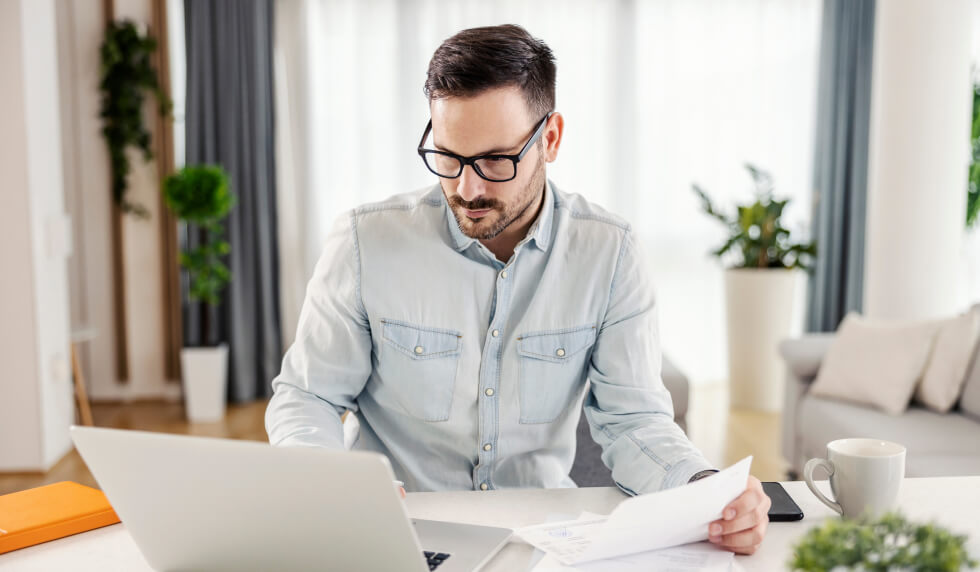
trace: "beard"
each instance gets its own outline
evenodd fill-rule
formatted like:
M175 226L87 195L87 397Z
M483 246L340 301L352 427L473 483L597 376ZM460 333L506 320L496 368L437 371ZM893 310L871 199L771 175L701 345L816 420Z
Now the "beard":
M514 199L512 203L505 203L497 199L482 198L472 201L466 201L456 194L446 196L461 231L468 237L481 240L490 240L496 237L526 213L540 196L544 189L545 177L543 154L539 153L532 177L528 183ZM474 211L489 209L492 211L479 219L471 219L464 213L463 209Z

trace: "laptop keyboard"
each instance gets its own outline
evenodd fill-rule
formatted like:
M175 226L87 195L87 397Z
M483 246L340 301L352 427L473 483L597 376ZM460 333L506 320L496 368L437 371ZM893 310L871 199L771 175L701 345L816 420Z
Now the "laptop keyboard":
M423 553L426 559L430 571L435 570L447 559L450 557L450 554L438 552L424 551Z

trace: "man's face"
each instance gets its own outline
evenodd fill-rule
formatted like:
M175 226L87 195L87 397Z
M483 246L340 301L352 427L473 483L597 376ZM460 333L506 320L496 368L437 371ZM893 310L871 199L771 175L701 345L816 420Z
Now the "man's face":
M508 87L490 90L473 97L452 97L433 100L431 104L432 127L431 144L437 149L468 157L489 154L517 154L532 135L542 117L532 117L520 89ZM493 239L535 205L544 189L545 179L545 157L540 139L518 164L516 178L505 182L490 182L477 175L471 166L466 166L457 179L440 178L440 184L463 233L472 238L487 240Z

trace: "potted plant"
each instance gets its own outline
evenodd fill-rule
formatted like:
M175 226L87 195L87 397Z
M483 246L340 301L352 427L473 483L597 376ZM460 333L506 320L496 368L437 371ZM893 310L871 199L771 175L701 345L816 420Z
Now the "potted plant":
M979 564L969 556L968 536L956 534L938 524L912 522L900 513L889 513L876 520L866 518L855 520L828 519L821 525L810 529L794 547L787 569L806 571L849 570L885 571L890 570L921 570L954 572L974 568Z
M231 278L230 271L221 259L231 251L228 242L224 240L222 222L235 203L235 195L230 191L227 174L218 166L186 166L165 179L163 187L165 201L168 207L180 221L188 226L188 232L198 232L202 240L199 246L183 250L180 255L180 263L187 273L189 281L188 298L214 307L220 302L220 294ZM224 417L227 375L228 347L211 338L208 320L208 312L204 312L201 338L206 343L201 347L186 347L181 350L181 361L186 412L190 421L217 421Z
M732 406L769 411L779 411L782 403L782 371L777 352L777 344L791 333L794 297L802 273L798 269L807 270L810 259L816 255L815 242L792 242L789 231L782 225L781 218L789 199L777 200L773 195L773 183L770 175L750 164L745 164L755 186L755 202L738 206L735 215L720 213L704 190L696 184L691 186L701 201L704 212L724 225L728 232L727 241L711 253L727 264L725 279L729 373Z

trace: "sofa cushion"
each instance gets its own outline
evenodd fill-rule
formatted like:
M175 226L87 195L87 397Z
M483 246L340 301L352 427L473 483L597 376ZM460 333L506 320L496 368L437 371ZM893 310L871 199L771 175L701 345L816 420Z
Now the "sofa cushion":
M935 321L910 323L879 322L866 319L855 313L846 316L829 348L811 389L812 395L834 398L872 406L895 415L901 414L907 407L915 388L925 369L940 323Z
M980 343L978 343L973 355L972 364L967 373L960 402L960 408L962 412L980 420ZM980 313L980 304L973 306L974 313Z
M906 477L980 474L980 422L964 415L936 413L921 407L914 406L898 417L864 406L808 395L802 400L799 410L798 439L803 460L826 455L826 443L838 439L852 437L876 438L900 443L907 448Z
M933 411L944 413L949 412L960 397L980 332L980 313L971 310L959 316L944 321L938 332L931 355L915 394L915 399Z
M689 383L687 377L665 356L662 357L662 381L669 392L671 396L675 419L682 428L686 430L686 425L685 420L688 409L689 399Z

